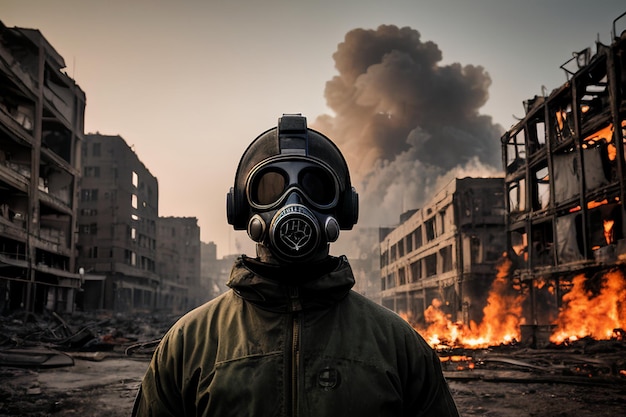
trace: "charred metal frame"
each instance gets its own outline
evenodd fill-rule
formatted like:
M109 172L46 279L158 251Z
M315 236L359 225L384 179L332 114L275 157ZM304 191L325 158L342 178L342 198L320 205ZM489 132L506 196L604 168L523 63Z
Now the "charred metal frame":
M583 273L589 277L598 276L604 271L626 265L626 217L624 206L626 195L626 30L619 37L614 35L610 47L596 42L597 51L592 57L590 50L575 53L573 58L561 67L566 72L567 82L548 94L525 101L526 116L502 136L503 165L505 170L506 218L508 253L514 262L513 273L522 290L528 292L527 303L524 307L525 322L537 325L548 325L556 318L563 294L568 290L575 275ZM625 13L613 21L613 35L618 21L624 18Z

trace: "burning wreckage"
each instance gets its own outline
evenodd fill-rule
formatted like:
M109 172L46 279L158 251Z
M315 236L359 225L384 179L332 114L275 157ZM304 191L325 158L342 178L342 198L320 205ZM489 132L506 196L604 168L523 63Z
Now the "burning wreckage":
M626 383L626 217L624 202L626 198L626 29L617 35L617 23L626 21L626 12L614 20L611 45L597 42L595 55L589 48L574 54L572 59L561 66L568 80L557 89L524 102L525 116L501 137L504 178L457 178L421 209L402 218L403 223L380 240L382 303L407 318L441 354L446 370L471 370L476 378L478 368L511 367L533 373L535 378L605 377ZM602 361L593 353L604 352Z

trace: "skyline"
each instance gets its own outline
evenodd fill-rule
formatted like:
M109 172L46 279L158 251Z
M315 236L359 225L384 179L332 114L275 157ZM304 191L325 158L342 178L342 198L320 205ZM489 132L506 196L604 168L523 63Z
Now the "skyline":
M245 232L233 232L225 218L225 198L241 154L256 136L274 125L282 113L301 113L317 126L319 116L338 124L342 115L328 105L329 82L340 73L334 59L347 34L357 28L376 33L381 24L409 28L419 33L421 43L433 42L442 53L436 68L450 72L457 64L482 68L487 99L472 109L491 118L488 128L508 129L523 113L522 102L545 90L549 92L567 80L560 67L577 51L593 46L597 39L609 45L612 22L626 10L618 1L601 1L591 5L581 1L528 2L521 4L489 0L472 2L452 1L350 1L306 3L274 1L261 5L248 1L206 2L135 1L130 4L116 0L105 3L71 0L50 3L42 0L0 0L0 19L6 26L38 29L65 60L66 71L87 94L85 132L122 136L159 182L159 216L198 217L203 242L216 242L219 257L238 252L235 240L248 241ZM358 140L330 136L336 141L359 149ZM405 153L386 156L389 162Z

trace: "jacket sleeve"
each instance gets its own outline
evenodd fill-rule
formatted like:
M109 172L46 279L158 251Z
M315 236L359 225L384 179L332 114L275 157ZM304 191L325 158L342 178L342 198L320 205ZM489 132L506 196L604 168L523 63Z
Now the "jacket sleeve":
M443 374L440 360L436 353L419 334L415 333L414 343L407 343L407 347L411 372L408 378L405 403L408 409L404 412L406 416L419 417L459 417L459 413Z
M180 371L177 365L181 356L180 341L176 331L170 331L164 337L154 353L137 394L132 412L132 417L173 417L181 415L182 410L184 410L180 387Z

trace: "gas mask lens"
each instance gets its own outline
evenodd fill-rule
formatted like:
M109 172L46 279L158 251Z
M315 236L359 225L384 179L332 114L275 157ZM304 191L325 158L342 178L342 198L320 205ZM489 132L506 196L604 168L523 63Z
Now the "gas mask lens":
M335 200L336 194L335 183L329 173L320 168L314 167L302 169L299 175L299 184L306 195L312 202L321 206L329 206Z
M261 206L270 205L276 202L284 192L287 182L285 173L271 170L268 170L257 175L252 183L252 192L251 201Z
M262 166L253 172L248 183L248 197L252 205L259 209L266 209L271 208L278 203L291 191L296 191L311 203L314 207L323 209L332 207L337 202L339 193L337 181L328 169L308 162L294 161L280 161Z

